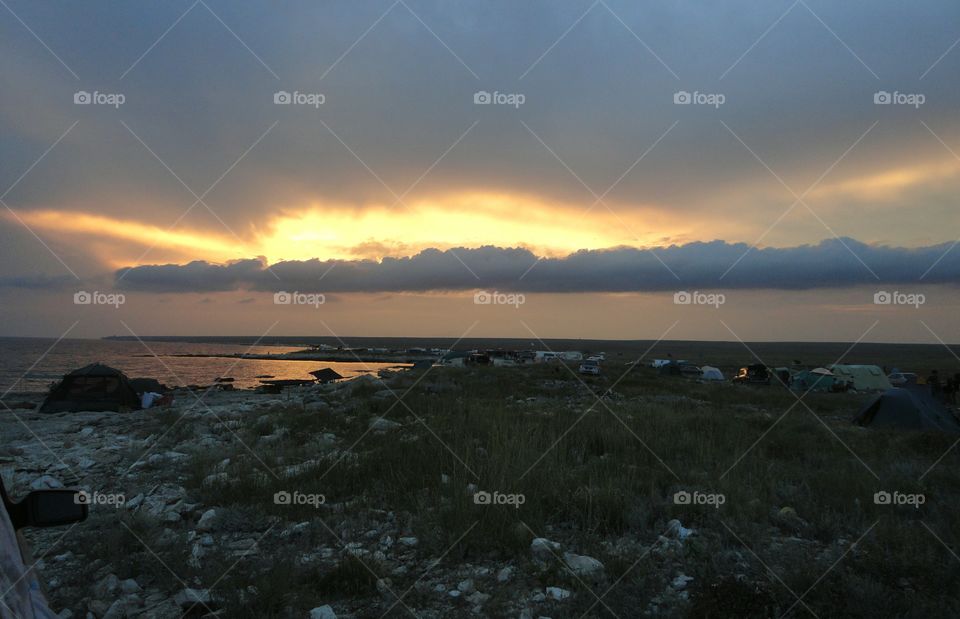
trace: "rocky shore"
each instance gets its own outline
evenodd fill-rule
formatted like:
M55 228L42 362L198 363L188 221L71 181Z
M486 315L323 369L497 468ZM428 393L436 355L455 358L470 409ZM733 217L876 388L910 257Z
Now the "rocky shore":
M803 498L836 481L803 481L810 465L765 456L770 477L752 487L728 486L722 505L677 505L676 493L710 484L707 466L727 455L738 434L758 434L774 419L770 395L749 393L738 401L719 405L729 387L695 387L690 394L613 385L608 377L587 382L538 368L516 385L517 371L401 372L285 391L281 396L241 392L179 393L172 407L123 413L71 413L43 415L26 408L2 415L0 459L6 485L19 497L30 489L76 487L90 494L90 519L75 526L27 533L48 598L63 618L181 617L437 617L777 616L798 606L794 591L805 573L819 574L842 559L833 577L878 582L894 605L926 591L915 576L902 575L887 582L873 571L874 550L858 538L874 516L849 496L866 489L861 475L848 493L849 513L838 521ZM858 465L837 452L810 455L850 474ZM826 605L836 589L832 584L807 595L798 604ZM671 450L664 442L699 424ZM647 453L630 432L643 432L651 451ZM704 452L705 439L732 444ZM898 473L925 465L902 461ZM723 412L725 426L705 415Z

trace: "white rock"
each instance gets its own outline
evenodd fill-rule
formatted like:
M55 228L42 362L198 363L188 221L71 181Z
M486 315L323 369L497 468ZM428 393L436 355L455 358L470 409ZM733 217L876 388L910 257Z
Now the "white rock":
M532 542L530 548L534 558L544 561L548 561L554 558L561 548L560 544L552 541L546 538L535 538Z
M505 583L509 581L513 577L514 567L508 566L499 570L496 577L498 582Z
M319 606L310 610L309 619L336 619L336 614L330 605Z
M42 475L31 482L30 487L33 490L54 489L63 488L63 484L60 481L53 477L48 475Z
M463 593L467 594L472 593L475 589L474 583L472 579L466 579L457 584L457 589Z
M550 598L557 601L561 601L567 599L572 595L570 591L559 587L546 587L546 595Z
M126 594L136 593L141 590L141 588L135 579L125 579L120 583L121 591Z
M381 417L373 420L370 422L369 427L372 431L379 432L384 432L398 428L402 425L400 424Z
M197 524L197 529L200 531L211 531L214 527L214 521L217 517L217 513L216 509L209 509L203 513Z
M418 538L410 536L405 537L401 537L398 539L399 543L409 547L415 547L419 542Z
M688 537L694 534L694 530L683 527L680 521L676 519L668 521L667 528L667 536L675 538L680 540L684 540Z
M207 604L211 602L211 597L208 590L202 589L185 588L174 596L174 603L182 608L189 608L195 604Z
M685 575L681 573L681 574L674 578L670 585L675 589L680 590L685 589L688 583L694 580L694 578Z
M590 557L567 552L563 554L564 561L569 569L576 575L580 577L595 578L602 576L604 569L604 565L597 559Z

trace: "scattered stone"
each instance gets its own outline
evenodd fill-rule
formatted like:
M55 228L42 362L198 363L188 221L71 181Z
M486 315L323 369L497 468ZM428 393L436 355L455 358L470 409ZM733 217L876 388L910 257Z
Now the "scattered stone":
M209 604L211 601L211 596L208 590L202 589L185 588L173 597L176 605L182 608L189 608L196 604Z
M400 537L397 541L401 544L408 547L414 547L418 545L419 541L417 537L409 536L404 537Z
M666 536L683 541L696 532L693 529L685 528L678 519L673 519L668 522Z
M498 571L496 578L499 583L506 583L510 581L513 575L514 569L512 566L507 566Z
M475 587L473 579L466 579L457 584L457 589L465 594L469 594L475 591Z
M569 598L572 594L570 591L559 587L546 587L546 595L551 599L557 601L561 601Z
M546 538L535 538L532 542L530 548L534 558L543 561L548 561L555 558L557 553L560 551L561 545Z
M197 524L197 530L202 531L210 531L215 528L214 523L217 517L217 509L209 509L203 513Z
M113 597L119 587L119 580L117 576L111 573L99 581L94 587L94 592L98 599L108 599Z
M30 486L31 490L56 489L63 488L63 484L55 478L49 475L42 475L31 482Z
M377 418L371 421L369 425L370 430L377 432L384 432L401 427L401 424L389 420L381 417L382 418Z
M602 577L604 572L604 567L603 563L594 558L567 552L563 556L564 561L569 569L578 577L594 579Z
M309 619L338 619L334 611L330 605L319 606L310 610Z
M682 590L686 588L689 582L693 581L695 579L693 577L687 576L681 573L676 577L672 580L671 585L674 589L678 590Z

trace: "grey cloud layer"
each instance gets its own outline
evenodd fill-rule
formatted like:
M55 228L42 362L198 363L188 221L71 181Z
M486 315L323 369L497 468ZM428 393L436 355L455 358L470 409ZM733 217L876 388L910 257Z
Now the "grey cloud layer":
M960 249L951 252L949 244L914 249L869 246L850 239L824 241L816 245L749 250L749 246L718 241L660 248L650 251L627 248L580 251L565 257L540 259L526 249L486 247L476 249L426 250L412 257L349 261L285 261L268 266L262 259L245 259L222 266L199 261L183 265L145 265L117 271L117 284L121 289L156 292L203 292L245 289L264 291L382 292L489 289L531 292L616 292L714 288L806 289L869 284L960 283ZM736 267L724 274L742 256Z

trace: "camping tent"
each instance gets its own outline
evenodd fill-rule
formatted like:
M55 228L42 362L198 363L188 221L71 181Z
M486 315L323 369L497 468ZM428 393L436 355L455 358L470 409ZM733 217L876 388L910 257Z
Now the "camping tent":
M166 387L156 379L150 378L134 378L129 380L130 385L136 393L141 394L149 392L160 393L166 392Z
M849 383L852 388L859 391L884 390L889 390L892 386L884 373L878 366L872 365L849 365L835 364L828 367L834 374L837 381L841 381Z
M813 370L807 370L799 372L792 377L790 384L791 388L798 391L829 391L833 390L836 380L835 375L831 372L822 368L818 368Z
M724 377L722 373L718 368L710 366L701 366L702 377L704 380L719 381L723 381Z
M126 376L121 371L98 363L94 363L69 373L57 384L53 387L39 410L46 413L88 411L126 411L140 408L140 399Z
M892 388L878 395L862 408L853 420L855 424L864 426L924 430L934 430L947 432L960 433L960 424L948 409L930 395L929 390L921 386L909 386L900 388Z

